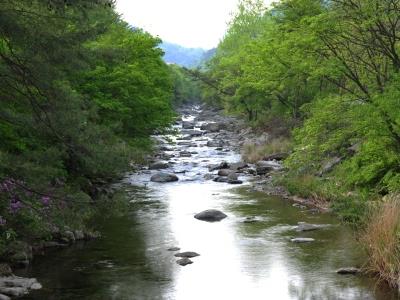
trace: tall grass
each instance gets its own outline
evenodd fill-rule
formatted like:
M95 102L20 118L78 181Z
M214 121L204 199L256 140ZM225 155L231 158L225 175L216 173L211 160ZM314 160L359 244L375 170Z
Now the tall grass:
M360 240L365 247L369 255L369 259L367 267L367 271L377 275L379 279L388 283L393 287L400 288L400 195L394 195L389 197L381 204L373 209L367 223L366 228L363 232Z
M264 144L260 145L252 144L245 144L242 150L242 157L246 162L253 163L262 160L268 156L279 153L288 153L290 150L291 144L289 139L284 137L280 137L268 141Z

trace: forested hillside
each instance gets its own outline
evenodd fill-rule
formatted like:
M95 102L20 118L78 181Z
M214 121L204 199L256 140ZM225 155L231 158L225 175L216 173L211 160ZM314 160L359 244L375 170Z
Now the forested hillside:
M16 238L33 240L50 238L53 233L66 229L81 229L96 209L95 203L103 184L119 177L132 161L138 160L151 146L149 136L168 127L173 118L172 106L174 93L180 93L171 70L162 60L163 52L158 47L160 40L141 30L130 26L117 15L111 2L80 0L71 1L45 0L26 1L8 0L0 2L0 96L1 100L0 121L0 248Z
M197 67L201 63L202 59L206 52L204 49L198 48L188 48L175 44L167 42L163 42L160 46L165 53L164 58L165 62L170 63L176 64L181 66L190 68Z
M264 7L263 1L243 0L232 22L225 37L218 47L216 55L208 65L206 98L211 102L221 106L233 113L241 115L260 128L269 128L273 136L273 129L284 124L289 132L286 136L276 136L269 144L277 144L276 149L291 152L285 163L289 171L285 176L276 180L288 188L290 192L319 201L328 201L337 213L345 220L363 228L365 245L371 256L370 267L395 286L399 277L399 253L400 207L397 195L400 189L400 80L399 75L400 1L361 0L357 1L283 0L269 8ZM265 152L270 151L272 147L265 147Z

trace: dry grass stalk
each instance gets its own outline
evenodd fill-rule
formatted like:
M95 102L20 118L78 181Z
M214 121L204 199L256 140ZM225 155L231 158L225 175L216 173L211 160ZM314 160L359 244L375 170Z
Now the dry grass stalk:
M377 275L379 279L388 283L393 287L400 288L400 195L396 195L394 196L388 197L387 201L383 202L372 212L367 226L361 237L361 241L367 249L369 255L369 259L367 267L367 271Z

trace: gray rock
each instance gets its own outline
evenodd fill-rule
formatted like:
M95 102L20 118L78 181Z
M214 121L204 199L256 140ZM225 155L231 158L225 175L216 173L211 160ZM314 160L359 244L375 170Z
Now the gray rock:
M165 183L166 182L174 182L179 180L179 179L175 174L160 172L154 175L149 179L153 182Z
M29 293L30 290L36 290L42 288L41 284L34 278L26 278L14 276L10 276L6 277L0 277L0 294L4 294L13 297L21 297Z
M0 300L11 300L11 298L5 295L1 294L0 295Z
M243 181L239 180L228 180L228 183L231 184L243 184Z
M236 173L232 172L227 176L227 177L229 181L234 181L238 180L238 175Z
M211 140L209 141L208 141L206 145L209 147L223 147L224 143L222 140Z
M182 128L185 129L193 129L195 125L193 122L183 121L182 124Z
M219 164L217 164L209 165L208 168L210 172L217 170L224 169L229 169L230 167L230 165L226 162L224 161Z
M210 132L216 132L220 131L221 127L222 126L218 123L205 123L207 124L203 124L200 129L203 130Z
M195 252L189 251L186 252L181 252L174 255L176 257L191 258L196 257L201 255Z
M236 162L238 163L233 163L230 165L230 169L236 171L242 170L246 168L248 168L248 164L243 162Z
M206 180L213 180L214 179L214 175L212 174L205 174L203 178Z
M344 267L346 268L341 268L336 271L336 273L343 275L352 274L357 274L361 272L362 271L358 268L352 267Z
M192 155L193 154L187 151L181 151L180 153L180 157L191 157Z
M220 176L215 178L212 180L215 182L225 183L229 181L227 177Z
M194 262L188 258L184 257L186 258L182 258L176 261L176 263L182 266L187 266L185 265L191 264Z
M312 224L305 223L303 222L299 222L297 228L296 226L296 231L299 232L311 231L319 229L323 227L322 225Z
M158 170L165 169L169 168L169 164L166 162L162 161L159 161L152 163L149 167L150 170Z
M300 237L298 238L292 238L290 241L294 243L306 243L313 242L316 240L312 238L304 238Z
M218 176L226 176L230 175L233 171L229 169L220 169L218 172Z
M177 251L178 251L181 249L178 247L172 247L166 250L170 251L174 251L172 252Z
M210 222L215 222L220 221L228 216L222 212L218 210L212 209L208 210L206 210L195 215L194 217L199 220Z
M70 243L74 243L76 239L75 240L75 236L73 232L68 230L69 231L65 231L62 235L62 238L64 238Z

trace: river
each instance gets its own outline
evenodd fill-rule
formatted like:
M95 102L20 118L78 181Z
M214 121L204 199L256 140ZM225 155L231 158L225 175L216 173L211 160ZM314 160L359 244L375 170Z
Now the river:
M209 173L207 166L222 161L235 162L240 160L240 156L233 150L222 151L206 146L209 135L192 138L191 143L195 143L196 147L184 145L174 146L168 154L177 154L183 150L195 152L191 157L172 157L170 171L176 171L180 181L167 183L152 183L148 178L157 171L144 171L128 175L121 186L126 192L130 207L124 216L107 218L98 221L103 237L98 240L49 253L43 257L37 257L28 270L21 271L21 275L38 278L43 286L42 290L33 292L24 299L172 299L176 300L253 299L398 299L394 292L378 285L373 279L358 275L337 275L336 270L342 267L361 266L365 258L350 229L340 224L333 216L295 207L288 201L252 190L250 176L241 174L240 178L245 183L239 186L205 180L204 175ZM229 217L219 222L210 223L198 220L193 217L196 213L209 208L222 210ZM175 253L166 249L176 246L183 251L195 251L201 255L192 259L193 263L184 267L177 264ZM318 230L301 233L294 231L298 222L329 225ZM314 242L301 244L291 243L290 238L299 236L315 238ZM185 120L193 120L193 116L186 116ZM245 222L250 217L253 222Z

